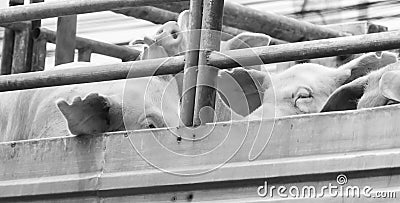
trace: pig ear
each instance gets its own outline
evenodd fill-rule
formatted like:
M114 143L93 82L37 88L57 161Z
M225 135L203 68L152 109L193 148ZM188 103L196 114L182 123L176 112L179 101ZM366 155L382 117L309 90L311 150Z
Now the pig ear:
M360 78L351 82L340 87L331 94L328 99L325 103L321 111L322 112L339 111L344 110L348 110L357 109L357 105L358 101L362 96L363 95L365 86L367 81L367 76Z
M375 53L368 53L361 56L339 67L339 70L343 70L345 71L350 70L351 72L350 76L344 83L344 84L352 81L367 74L372 71L379 69L397 61L397 57L395 54L388 52L383 52L379 54Z
M110 125L110 121L109 114L110 104L109 100L105 97L93 93L88 95L87 97L82 100L80 97L75 97L70 105L66 100L61 100L57 102L57 106L62 113L64 117L67 121L70 132L75 135L84 135L100 133L106 132Z
M383 74L379 82L379 89L382 95L391 100L393 100L399 102L400 102L400 71L390 71Z
M261 103L265 89L265 80L269 78L269 74L264 72L253 70L248 70L241 68L236 68L229 71L225 70L221 71L218 77L218 89L222 94L221 98L237 113L243 116L246 116L261 105Z
M177 20L178 25L180 28L182 32L188 31L189 29L189 14L190 16L189 10L186 10L181 12L178 18L178 22Z
M221 50L231 50L248 48L252 47L267 46L269 45L271 41L271 37L267 35L259 33L252 33L246 32L240 34L229 40L221 46Z

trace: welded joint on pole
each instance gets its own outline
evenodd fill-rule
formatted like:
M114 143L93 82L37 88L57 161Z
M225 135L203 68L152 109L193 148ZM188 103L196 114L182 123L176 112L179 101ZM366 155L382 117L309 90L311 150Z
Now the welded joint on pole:
M210 65L209 60L210 62L210 56L213 52L217 52L219 51L211 50L203 50L205 58L206 64L209 65Z

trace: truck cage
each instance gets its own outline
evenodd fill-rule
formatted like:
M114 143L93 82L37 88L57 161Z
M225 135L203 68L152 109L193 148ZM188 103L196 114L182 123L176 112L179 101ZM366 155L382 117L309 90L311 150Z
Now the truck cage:
M361 110L290 116L275 119L213 123L213 117L209 116L201 123L198 110L205 106L213 106L215 102L211 99L216 90L199 86L199 90L191 89L183 97L181 117L186 125L199 127L116 132L76 137L60 135L54 138L6 142L0 143L0 201L101 201L124 202L187 201L237 201L244 202L281 201L326 202L347 201L346 196L313 198L269 198L257 196L257 191L268 182L269 186L321 186L338 182L339 176L347 178L344 186L368 186L380 191L400 192L400 144L398 122L400 118L400 109L398 105ZM272 63L396 49L400 49L400 31L387 31L383 28L378 28L384 32L355 35L326 26L320 26L267 12L262 12L222 0L190 0L190 4L183 0L74 0L46 3L41 0L31 0L32 4L20 5L22 1L14 0L11 7L0 10L0 26L5 27L0 83L0 92L123 79L158 75L175 74L185 70L184 88L202 84L215 84L216 72L200 67L209 66L225 69L239 67L238 61L246 61L250 66ZM188 47L191 51L182 56L142 61L132 61L141 53L128 48L87 39L76 36L76 15L86 13L133 7L136 12L135 17L157 22L156 15L162 16L163 21L174 20L180 10L190 9L190 30L203 29L200 35L191 33ZM74 61L74 50L78 49L80 61L90 61L90 53L98 53L122 59L122 63L76 68L67 72L62 70L43 71L47 42L56 43L56 56L56 65ZM220 40L223 34L214 30L238 34L244 31L265 33L273 37L273 45L229 51L219 54ZM146 159L131 148L132 141L154 143L153 136L172 138L163 140L164 147L185 154L195 154L210 150L203 158L179 157L155 145L146 145ZM259 129L274 123L274 128L265 149L252 160L251 155ZM213 128L208 138L197 142L177 140L175 134L190 135ZM41 28L40 19L58 17L57 32ZM365 198L361 197L350 201L361 202L388 202L388 199ZM160 169L147 160L164 160L162 168L170 169L173 173ZM246 16L253 24L238 20L236 16ZM229 139L218 136L229 131ZM200 69L188 69L199 64Z

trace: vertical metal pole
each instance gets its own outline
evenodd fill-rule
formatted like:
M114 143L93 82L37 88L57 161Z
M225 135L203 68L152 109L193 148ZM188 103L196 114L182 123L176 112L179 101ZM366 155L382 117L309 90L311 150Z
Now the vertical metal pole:
M27 62L28 56L28 47L30 31L30 25L24 27L17 30L15 30L15 34L14 45L13 56L11 74L23 73L28 72L30 71L30 67L29 67Z
M46 54L47 48L47 40L43 38L38 39L34 40L33 52L32 59L32 64L31 71L43 71L45 67Z
M222 20L223 14L224 0L204 0L203 13L201 41L201 50L199 54L199 68L197 80L196 96L194 116L194 125L197 126L206 123L213 122L214 117L216 90L216 81L218 72L218 68L207 66L207 60L209 53L213 50L220 51L221 36Z
M57 27L56 46L55 59L55 65L58 65L66 63L73 62L74 60L75 49L76 43L76 31L77 19L77 15L70 15L72 16L68 16L60 17L58 18Z
M191 0L190 3L189 33L188 34L187 52L185 54L185 62L183 84L182 96L180 116L182 121L185 126L193 126L193 119L195 99L196 87L197 79L197 75L198 67L197 69L199 55L200 43L202 20L203 0Z
M15 30L14 39L13 58L12 63L11 74L14 74L28 72L30 71L30 66L28 57L29 51L28 52L30 33L30 24L26 24L26 27L22 24L21 26L17 26ZM24 1L19 1L13 0L15 1L10 1L10 6L20 5L24 5Z
M13 55L14 39L15 35L14 31L8 28L5 28L3 40L2 54L1 61L1 69L0 74L3 75L11 74L11 69L12 65Z
M81 48L83 49L78 49L78 61L83 62L90 62L92 51L91 49L87 48Z
M15 35L15 31L9 28L5 28L3 40L2 54L0 75L4 75L11 74L14 47ZM9 6L23 5L23 1L19 1L11 0L9 2Z
M31 71L39 71L44 70L45 65L46 49L46 41L40 40L35 40L31 37L30 37L28 47L28 64L31 68ZM41 26L41 20L35 20L30 24L32 24L31 29L31 36L34 29L42 27ZM30 0L30 3L35 3L44 2L44 0Z

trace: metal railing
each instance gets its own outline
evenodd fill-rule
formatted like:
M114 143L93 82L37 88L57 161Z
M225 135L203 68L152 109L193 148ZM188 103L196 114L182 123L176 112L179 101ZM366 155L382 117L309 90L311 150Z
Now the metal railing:
M185 69L184 86L184 91L181 115L184 124L189 126L212 122L213 114L208 114L200 120L199 115L200 111L204 106L214 108L215 98L215 89L198 85L205 84L215 88L217 69L206 68L210 66L222 69L232 68L240 66L236 61L247 61L249 65L260 65L260 63L271 63L367 52L378 51L400 48L400 31L353 36L308 23L270 13L259 12L239 5L226 2L224 8L224 1L206 0L191 0L190 29L197 29L201 27L204 31L190 35L188 50L197 50L188 52L185 56L148 60L73 69L67 72L59 70L39 72L23 73L16 75L5 75L0 77L0 91L6 91L84 83L123 79L127 78L130 71L129 77L142 77L177 73ZM19 24L8 25L8 23L100 11L129 7L155 5L183 1L181 0L163 0L162 2L153 0L119 0L115 1L105 0L89 1L79 0L50 3L39 3L0 9L0 24L4 26L15 26ZM237 28L266 33L283 40L290 41L308 40L335 37L339 38L326 39L237 50L225 52L224 55L218 54L221 37L222 21L223 13L226 25L233 26ZM80 50L80 60L87 60L91 52L115 56L126 60L131 53L134 58L139 52L111 45L107 45L91 40L77 37L73 39L77 42L73 47ZM34 37L54 43L57 35L51 31L36 27ZM253 28L246 23L231 17L245 15L247 19L251 19ZM271 30L265 30L270 25Z

